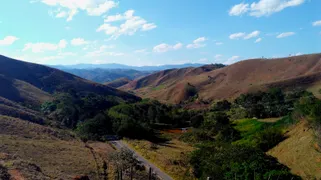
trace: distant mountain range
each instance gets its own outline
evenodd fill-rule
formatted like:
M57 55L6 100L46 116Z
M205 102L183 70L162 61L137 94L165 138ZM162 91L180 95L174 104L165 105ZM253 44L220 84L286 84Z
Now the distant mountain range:
M159 71L169 69L183 68L190 67L199 67L204 65L205 64L191 63L174 65L170 65L152 66L131 66L120 64L114 63L110 63L112 64L86 64L66 65L53 65L49 67L52 67L63 70L68 69L98 69L96 68L103 69L130 69L140 71Z
M64 71L92 81L100 83L104 83L113 81L120 78L125 78L131 80L148 75L154 72L155 71L139 71L131 69L60 69Z

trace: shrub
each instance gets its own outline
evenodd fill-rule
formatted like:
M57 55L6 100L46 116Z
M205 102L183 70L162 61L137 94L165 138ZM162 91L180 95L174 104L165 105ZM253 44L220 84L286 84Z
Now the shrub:
M278 144L280 142L284 140L284 138L283 134L281 130L277 128L270 127L265 129L264 130L259 132L255 137L255 138L257 142L257 146L264 151L267 151Z

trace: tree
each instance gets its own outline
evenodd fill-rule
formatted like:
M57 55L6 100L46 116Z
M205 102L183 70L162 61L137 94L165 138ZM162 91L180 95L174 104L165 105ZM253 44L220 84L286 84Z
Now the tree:
M203 115L198 114L198 115L193 116L191 119L191 123L192 127L196 128L200 127L203 123L204 122L204 118Z
M123 172L128 171L130 171L130 177L132 177L134 173L135 168L140 165L140 163L137 159L137 158L132 151L126 148L123 148L118 151L114 152L109 155L109 160L116 168L116 170L118 174L118 177L119 175L121 180L122 178Z
M112 125L109 117L103 114L98 114L92 119L87 120L78 124L77 127L76 131L80 138L84 140L102 140L102 137L109 134L112 134Z

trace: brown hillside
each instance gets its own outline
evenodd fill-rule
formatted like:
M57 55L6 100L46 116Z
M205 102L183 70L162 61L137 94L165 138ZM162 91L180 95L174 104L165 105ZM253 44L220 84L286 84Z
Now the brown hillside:
M127 78L120 78L118 79L117 79L113 81L105 83L103 84L114 88L118 88L127 84L132 81Z
M295 88L303 87L304 88L320 83L321 77L321 54L311 54L292 57L272 59L255 59L242 61L226 67L218 69L200 71L193 68L178 69L159 72L140 79L121 87L121 89L134 91L138 95L144 97L152 98L173 103L178 103L185 100L181 94L185 91L184 89L188 83L196 88L200 99L209 100L227 99L234 98L243 93L266 89L270 87Z
M18 102L33 104L40 103L49 99L51 94L55 92L55 91L62 92L71 90L75 90L77 92L91 92L103 95L108 95L117 96L121 98L126 99L138 100L139 98L135 96L110 87L106 86L86 80L68 73L52 68L41 65L20 61L9 58L0 55L0 83L1 87L0 92L0 96L13 101Z
M13 179L39 180L54 179L72 179L77 176L88 175L90 179L95 180L103 179L101 169L98 168L102 166L104 160L108 162L107 155L114 150L108 143L87 142L87 148L84 143L74 137L74 135L67 131L55 129L15 118L0 115L0 167L5 167ZM88 147L93 147L93 152Z

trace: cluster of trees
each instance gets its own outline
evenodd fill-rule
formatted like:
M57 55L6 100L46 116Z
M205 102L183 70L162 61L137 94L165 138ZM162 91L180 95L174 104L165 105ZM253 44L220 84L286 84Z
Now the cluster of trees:
M181 136L181 140L192 144L196 144L197 149L191 153L190 162L194 170L194 175L198 178L205 179L208 177L215 179L300 179L300 177L293 175L287 167L281 164L274 158L264 153L284 139L282 129L291 119L290 113L300 105L295 102L302 102L302 97L309 97L312 95L304 91L299 91L286 94L279 89L272 89L268 92L260 92L253 94L242 95L232 103L225 100L217 102L211 106L210 110L196 116L191 119L191 124L195 127L194 131L185 134ZM258 124L257 132L250 132L254 134L249 136L249 132L243 134L235 129L235 120L242 118L254 118L280 117L287 116L277 123L263 124L265 123ZM309 114L310 117L317 117L317 111L313 111L314 106L317 110L321 104L320 100L320 104L309 102L310 105L314 104L313 107L303 106L302 113Z
M279 117L284 116L288 114L293 111L294 104L300 97L305 96L309 96L313 94L306 91L300 90L285 94L281 89L277 88L273 88L266 92L259 92L251 94L244 94L240 96L235 100L231 110L231 116L236 115L238 112L242 116L250 118L256 117L257 118L262 118Z
M321 147L321 100L314 97L315 96L308 95L300 98L298 102L295 104L294 115L299 118L305 118L313 129L315 133L319 147Z
M265 154L264 152L259 149L254 148L247 146L241 146L228 144L226 143L217 142L215 143L204 143L200 144L197 150L192 153L191 158L191 163L194 168L194 172L195 176L201 179L205 179L209 177L220 180L221 179L287 179L301 179L296 176L291 174L289 169L285 166L281 164L274 158Z
M41 111L51 119L59 123L58 125L60 126L75 129L78 123L78 122L82 122L88 119L94 118L97 114L102 113L107 109L108 109L123 102L123 100L114 96L104 96L92 93L78 93L71 91L67 93L55 93L53 101L44 103L41 108Z
M157 139L154 129L165 127L184 127L188 126L193 113L182 109L179 107L162 104L157 101L146 100L136 103L128 103L116 98L107 96L107 97L95 94L80 94L72 92L64 93L55 94L55 97L53 101L44 103L41 108L43 113L47 115L60 126L75 129L79 136L85 140L101 140L108 135L112 135L116 134L122 137L140 139L157 140Z

